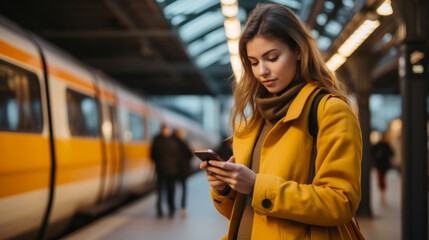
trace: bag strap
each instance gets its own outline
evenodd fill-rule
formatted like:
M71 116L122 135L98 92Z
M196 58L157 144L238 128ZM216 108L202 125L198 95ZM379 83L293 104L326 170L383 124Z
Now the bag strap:
M313 101L310 109L308 127L309 132L313 139L312 151L311 154L309 170L307 184L311 184L314 178L315 174L315 160L317 153L317 145L316 147L317 141L318 129L317 114L318 106L321 100L324 96L328 94L328 93L322 90L318 92ZM356 216L355 214L354 219L358 229L359 231L360 227Z
M316 145L317 141L318 129L317 114L318 106L321 100L324 96L328 94L328 93L322 90L317 93L313 101L311 106L309 115L308 128L309 132L313 139L312 151L311 154L309 170L307 182L307 184L311 184L314 178L315 174L315 160L317 153L317 149Z

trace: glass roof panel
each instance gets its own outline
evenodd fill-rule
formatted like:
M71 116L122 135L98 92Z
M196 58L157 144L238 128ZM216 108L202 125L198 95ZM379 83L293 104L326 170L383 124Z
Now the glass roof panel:
M341 31L343 26L341 24L334 20L331 20L327 25L326 23L325 30L329 35L334 37L338 35Z
M216 30L207 34L202 38L193 42L188 45L188 49L189 53L193 56L195 56L212 47L223 42L225 43L227 39L225 34L225 30L222 28L220 28Z
M179 30L179 33L182 39L186 42L188 42L198 37L200 37L210 31L217 28L222 25L223 25L224 17L220 9L214 11L208 12L196 18L182 26Z
M213 64L219 64L224 65L229 63L229 54L227 46L224 25L225 16L222 13L220 0L156 0L162 9L166 18L169 19L172 25L177 31L182 41L187 45L186 47L190 56L200 68L208 67ZM327 50L338 35L354 15L357 12L364 6L366 0L326 0L323 5L323 9L316 18L316 23L314 27L311 31L323 51ZM270 2L284 5L292 9L300 17L308 17L315 0L237 0L239 9L237 18L240 20L242 29L247 17L247 11L249 11L260 2Z
M220 60L220 58L226 55L229 57L228 49L226 44L224 44L213 48L198 56L196 60L197 65L202 68L205 68L216 62Z
M317 38L317 41L321 50L325 51L329 48L336 37L340 34L343 29L348 23L353 16L364 6L366 0L326 0L322 11L316 18L316 25L312 31L313 35Z
M196 14L216 4L219 4L219 1L213 0L197 0L199 1L191 0L181 0L179 1L175 1L164 8L164 13L167 18L171 18L179 14Z

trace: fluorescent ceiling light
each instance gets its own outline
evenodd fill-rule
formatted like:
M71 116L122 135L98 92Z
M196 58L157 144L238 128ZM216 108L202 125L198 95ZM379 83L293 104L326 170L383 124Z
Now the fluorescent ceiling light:
M224 5L220 6L222 7L222 12L225 17L229 18L233 18L237 17L238 13L238 6L236 5Z
M336 54L332 56L326 64L328 68L332 71L334 71L340 67L346 60L346 58L338 54Z
M365 20L352 34L339 48L336 54L333 55L327 62L328 68L332 71L336 71L346 60L346 58L350 56L372 33L381 23L377 20Z
M241 13L239 13L238 4L236 0L220 0L222 8L222 12L225 17L224 23L225 33L228 39L227 43L228 49L230 56L230 61L233 72L235 76L236 81L239 81L241 74L242 69L241 64L238 53L239 53L238 40L241 33L241 25L240 20L236 17L243 17Z
M370 20L365 20L363 24L362 23L356 31L346 40L338 50L338 53L345 57L349 57L369 36L380 24L381 23L377 20L374 21Z
M237 4L237 0L221 0L221 2L220 0L221 4L228 5Z
M230 60L234 75L237 82L240 80L240 77L242 73L242 68L241 61L238 55L231 55L231 56Z
M227 41L228 49L231 55L238 55L239 52L238 39L231 39Z
M376 13L382 16L387 16L392 14L393 12L392 5L391 7L391 2L390 0L386 0L377 8Z
M240 22L238 19L234 18L235 19L226 19L224 22L225 30L227 37L231 39L235 39L239 37L240 35L241 27Z

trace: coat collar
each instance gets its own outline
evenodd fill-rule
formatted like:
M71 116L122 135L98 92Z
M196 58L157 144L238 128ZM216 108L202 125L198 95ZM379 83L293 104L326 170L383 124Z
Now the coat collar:
M293 101L285 117L280 121L286 122L297 119L301 114L309 97L314 91L317 87L316 85L309 83L307 83L298 94L296 98Z
M252 150L261 129L263 123L263 119L260 119L253 129L243 135L234 135L233 146L234 150L233 151L236 158L241 162L236 162L244 165L249 167L251 158ZM316 90L317 86L313 84L307 83L298 94L296 98L293 101L285 117L281 121L285 122L293 120L298 118L302 112L308 99L312 93Z

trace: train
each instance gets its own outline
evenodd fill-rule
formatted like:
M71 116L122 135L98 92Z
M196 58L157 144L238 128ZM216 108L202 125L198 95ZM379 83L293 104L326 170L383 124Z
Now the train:
M100 212L127 196L145 193L153 187L155 180L154 165L150 158L150 146L152 137L159 132L161 124L166 124L173 128L181 128L187 132L187 139L193 149L212 147L220 141L219 134L206 130L200 123L153 104L145 97L121 84L100 71L84 64L64 51L8 19L0 17L0 239L54 239L66 232L78 214Z

